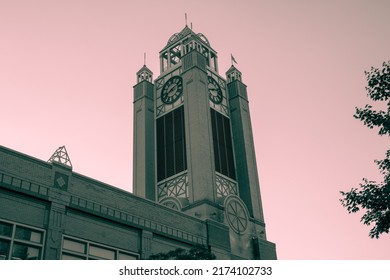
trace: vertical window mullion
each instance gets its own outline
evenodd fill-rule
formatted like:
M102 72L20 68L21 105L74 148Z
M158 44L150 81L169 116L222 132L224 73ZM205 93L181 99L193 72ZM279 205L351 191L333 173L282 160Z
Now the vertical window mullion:
M11 234L10 246L8 256L8 260L12 260L11 259L13 252L13 248L15 236L16 226L17 225L13 224L12 235Z
M86 246L87 244L86 249L86 260L89 260L89 249L90 243L88 242L86 242Z

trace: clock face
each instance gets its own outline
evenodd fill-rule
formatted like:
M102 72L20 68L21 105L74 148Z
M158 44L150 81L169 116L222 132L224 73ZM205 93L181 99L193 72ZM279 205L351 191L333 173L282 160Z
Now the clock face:
M211 77L209 75L208 77L208 85L209 97L212 102L216 104L218 104L222 103L223 97L222 91L217 81Z
M178 76L173 76L175 77L170 78L164 85L161 92L161 100L166 104L171 104L175 102L181 95L183 91L183 87L182 78Z
M241 234L247 230L248 226L248 220L249 220L246 208L242 201L237 197L234 195L230 195L232 196L227 197L225 201L225 216L230 226L236 233Z

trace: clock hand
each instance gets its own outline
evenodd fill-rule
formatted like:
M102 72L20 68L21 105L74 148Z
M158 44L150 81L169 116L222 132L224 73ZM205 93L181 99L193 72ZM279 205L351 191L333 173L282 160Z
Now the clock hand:
M172 92L174 90L176 90L176 86L175 86L169 90L168 94Z

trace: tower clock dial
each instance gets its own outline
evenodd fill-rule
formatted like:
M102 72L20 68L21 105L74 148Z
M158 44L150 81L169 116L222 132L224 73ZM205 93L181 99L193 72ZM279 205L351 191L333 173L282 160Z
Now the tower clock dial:
M244 204L237 196L233 195L226 197L225 204L225 216L232 230L239 234L241 234L246 231L247 228L249 223L248 220L248 214Z
M223 97L221 88L216 80L209 76L208 77L208 85L209 97L212 102L216 104L218 104L222 103Z
M178 76L173 76L175 77L170 78L164 85L161 92L161 100L166 104L171 104L175 102L181 95L183 91L183 87L182 78Z

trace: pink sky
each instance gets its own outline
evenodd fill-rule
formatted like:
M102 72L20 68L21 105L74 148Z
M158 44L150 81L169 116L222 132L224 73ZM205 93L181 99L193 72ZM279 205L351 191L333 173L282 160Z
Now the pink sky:
M147 65L154 73L154 79L159 75L158 53L165 45L170 36L184 28L184 13L188 13L188 23L193 22L193 31L204 33L218 54L221 75L230 67L230 52L234 55L248 90L259 174L268 239L277 244L278 259L390 259L390 235L384 235L378 241L367 237L370 228L359 223L361 214L349 215L339 202L339 190L347 190L358 185L363 177L381 179L373 160L383 158L389 146L389 138L377 136L377 130L370 130L352 117L356 106L364 106L369 100L366 96L364 71L390 60L390 1L191 1L187 0L177 1L76 0L66 1L38 0L34 1L0 0L0 144L46 161L59 146L65 145L72 161L74 171L124 189L132 191L132 97L137 71L143 66L143 53L147 52Z

